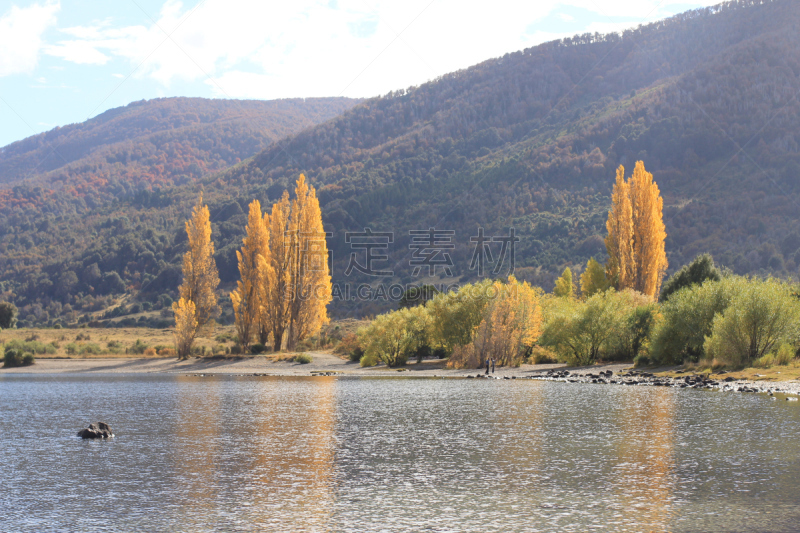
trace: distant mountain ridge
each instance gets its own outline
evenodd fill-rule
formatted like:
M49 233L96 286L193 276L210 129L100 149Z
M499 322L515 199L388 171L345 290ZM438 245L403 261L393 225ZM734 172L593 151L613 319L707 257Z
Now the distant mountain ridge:
M153 100L134 102L126 106L109 110L85 122L62 127L18 141L0 149L0 185L13 186L25 181L43 188L105 191L111 196L152 187L162 187L197 179L248 158L276 140L332 118L359 101L346 98L319 98L264 101L246 100L217 100L198 98L162 98Z
M114 295L125 293L154 304L174 295L183 245L182 224L201 186L210 205L221 278L227 284L237 278L235 252L242 242L247 204L254 197L269 205L303 172L317 188L332 252L334 282L375 282L375 278L344 275L352 251L344 233L371 228L396 234L388 253L395 272L389 283L472 281L478 274L469 268L473 247L469 240L481 226L488 235L506 235L513 226L518 237L516 275L550 289L554 278L567 265L578 271L591 256L604 260L603 237L615 167L643 160L664 194L670 268L676 269L700 252L711 252L718 261L738 272L796 276L800 262L800 105L796 97L800 79L800 4L789 0L741 0L693 11L618 34L577 36L502 56L424 84L360 103L325 122L299 131L224 170L184 183L178 178L155 190L144 177L141 188L109 193L108 183L77 193L65 187L50 193L26 186L12 189L14 197L28 201L0 211L0 239L0 293L12 294L31 323L53 322L67 304L76 315L103 308ZM411 273L409 231L433 227L454 231L452 278L422 278ZM377 302L335 302L334 314L367 314L381 311L391 303ZM45 298L52 286L72 287L57 298ZM132 163L107 163L119 171ZM52 202L38 200L51 193Z

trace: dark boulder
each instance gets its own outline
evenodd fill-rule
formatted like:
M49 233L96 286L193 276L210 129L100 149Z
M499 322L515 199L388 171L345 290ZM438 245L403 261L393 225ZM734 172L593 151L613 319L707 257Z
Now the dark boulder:
M114 436L109 424L101 422L90 424L88 428L80 430L77 435L78 436L84 439L110 438Z

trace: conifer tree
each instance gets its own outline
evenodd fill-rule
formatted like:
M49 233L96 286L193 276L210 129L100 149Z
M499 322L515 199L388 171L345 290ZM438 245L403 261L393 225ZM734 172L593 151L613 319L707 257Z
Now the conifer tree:
M554 294L559 297L571 298L575 298L575 289L571 270L568 266L563 272L560 278L555 281Z
M188 351L200 330L210 326L219 309L217 303L216 289L219 284L219 277L214 258L214 247L211 236L210 214L207 206L202 204L202 194L193 210L191 219L186 222L189 249L183 257L183 281L179 289L179 302L173 303L173 309L176 314L176 326L179 312L192 314L192 320L187 315L182 318L184 328L195 323L194 331L185 330L181 331L181 339L185 346L188 341ZM180 308L180 300L185 301L184 306ZM177 350L181 353L180 343Z
M237 251L238 265L241 279L237 283L237 287L230 295L233 306L239 346L243 354L247 352L253 335L257 333L260 327L260 314L262 306L259 296L260 273L258 257L269 257L269 233L266 225L268 218L262 218L260 201L254 200L249 207L248 223L241 251ZM260 268L272 268L268 266Z

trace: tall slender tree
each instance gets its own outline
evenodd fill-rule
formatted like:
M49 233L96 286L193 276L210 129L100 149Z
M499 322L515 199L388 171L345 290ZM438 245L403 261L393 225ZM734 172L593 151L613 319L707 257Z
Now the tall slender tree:
M665 250L666 231L663 221L663 203L658 186L654 181L652 174L646 171L643 161L638 161L636 165L631 180L630 194L632 199L634 236L633 243L635 266L634 289L651 297L655 297L659 294L662 281L668 265Z
M619 289L627 288L631 286L633 275L632 269L633 265L633 224L630 188L624 177L624 167L620 166L617 171L615 183L612 195L612 207L609 213L607 224L608 235L605 242L609 258L607 265L607 278Z
M193 210L191 219L185 225L188 238L188 250L183 257L183 281L179 289L179 301L172 305L177 318L179 312L186 314L191 313L194 319L184 317L183 328L195 323L194 331L183 331L181 335L185 346L190 350L195 338L202 329L210 327L219 310L216 293L220 281L214 258L214 245L211 239L210 213L207 206L203 205L202 193ZM180 306L180 300L184 301L183 307ZM177 351L181 352L180 344Z
M332 299L331 279L328 264L328 251L319 202L314 189L305 183L305 177L301 174L297 182L289 225L291 242L289 323L288 350L294 350L298 342L313 334L328 321L327 306Z
M624 178L624 167L619 167L612 196L612 204L607 223L608 235L605 242L609 258L606 269L608 280L619 290L632 288L653 298L658 294L667 266L665 247L666 234L663 219L663 200L652 175L645 170L644 162L638 161L636 165L632 177L626 182Z
M173 304L174 315L176 324L174 335L177 353L179 360L187 359L191 353L191 349L195 339L198 325L195 315L195 304L182 298Z
M288 242L287 235L290 213L290 204L288 192L284 191L282 198L273 205L271 214L269 218L270 252L268 256L261 255L258 259L260 276L259 289L262 308L260 315L260 333L262 342L266 342L268 335L272 335L274 351L280 351L288 321L290 300L287 296L290 284L290 268L292 259L290 242Z
M261 206L259 200L253 200L249 207L248 223L241 251L237 251L238 265L241 279L237 283L237 288L230 293L234 314L240 349L244 353L248 351L251 339L258 331L261 323L260 318L262 306L259 294L260 276L259 268L272 268L268 265L259 267L258 257L269 257L269 244L270 234L267 226L268 215L262 219Z

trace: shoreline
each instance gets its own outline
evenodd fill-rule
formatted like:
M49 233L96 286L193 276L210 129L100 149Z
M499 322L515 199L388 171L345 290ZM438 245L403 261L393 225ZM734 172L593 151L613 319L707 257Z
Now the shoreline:
M338 376L343 377L408 377L486 379L485 371L477 369L444 369L445 360L428 360L421 363L409 362L404 368L394 369L383 366L365 368L327 352L310 352L313 362L305 364L281 360L269 355L264 356L217 358L194 358L180 362L175 357L57 358L38 358L33 366L0 369L0 377L5 375L114 374L203 375L246 375L284 377ZM680 366L652 370L634 369L630 363L610 363L586 367L573 368L560 364L524 365L517 367L499 367L489 377L495 379L528 379L569 383L627 386L658 386L674 388L687 388L731 392L800 395L800 381L774 379L756 380L723 375L710 375L683 370Z

